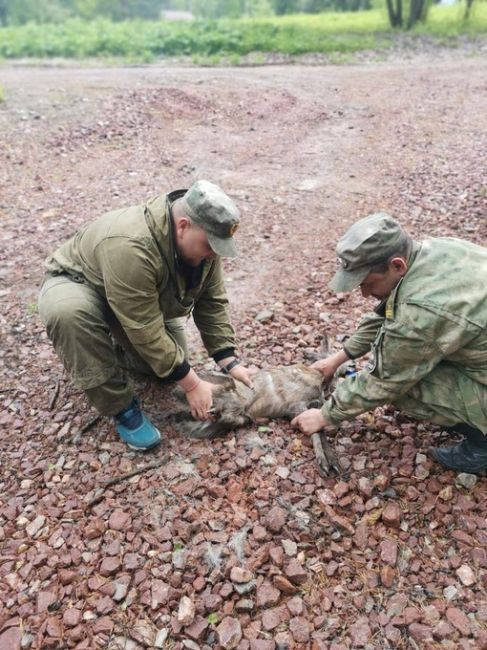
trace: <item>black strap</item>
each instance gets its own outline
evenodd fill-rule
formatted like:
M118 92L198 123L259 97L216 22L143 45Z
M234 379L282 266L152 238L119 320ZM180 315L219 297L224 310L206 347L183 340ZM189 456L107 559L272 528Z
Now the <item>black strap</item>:
M225 374L229 374L230 370L231 370L235 367L241 363L239 359L233 359L232 361L222 368L222 370Z

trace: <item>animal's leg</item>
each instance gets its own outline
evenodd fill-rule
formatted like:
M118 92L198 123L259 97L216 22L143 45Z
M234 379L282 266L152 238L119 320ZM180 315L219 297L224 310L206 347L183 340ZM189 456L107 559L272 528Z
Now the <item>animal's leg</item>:
M322 475L328 476L331 470L337 474L341 474L341 468L336 453L328 441L324 432L320 432L312 435L312 442L319 470Z

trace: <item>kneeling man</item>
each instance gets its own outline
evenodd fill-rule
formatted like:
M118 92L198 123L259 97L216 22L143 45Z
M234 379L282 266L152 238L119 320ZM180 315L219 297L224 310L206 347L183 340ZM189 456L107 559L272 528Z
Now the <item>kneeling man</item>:
M430 449L431 455L444 466L460 472L479 473L487 468L487 248L454 238L430 238L415 242L392 217L384 213L376 213L356 222L339 241L336 249L340 265L330 285L336 292L348 292L360 287L363 297L373 297L380 301L374 313L364 317L357 330L338 353L314 364L329 378L341 363L364 355L371 350L371 359L363 370L341 382L322 409L310 409L297 416L292 422L304 432L313 433L328 425L335 425L381 405L392 404L413 418L432 422L465 437L462 442L452 447Z

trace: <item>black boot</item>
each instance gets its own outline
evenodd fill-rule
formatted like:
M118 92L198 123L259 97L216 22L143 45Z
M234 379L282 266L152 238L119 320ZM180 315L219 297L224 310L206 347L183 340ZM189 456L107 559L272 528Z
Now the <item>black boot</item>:
M432 457L444 466L455 471L476 474L481 472L487 470L487 436L477 429L468 424L460 423L446 430L450 432L464 435L465 437L462 442L452 447L444 448L432 448L428 451Z

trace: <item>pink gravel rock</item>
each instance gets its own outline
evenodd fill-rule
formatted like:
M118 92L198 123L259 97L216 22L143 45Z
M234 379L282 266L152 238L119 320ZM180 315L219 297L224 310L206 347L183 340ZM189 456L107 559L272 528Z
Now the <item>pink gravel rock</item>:
M413 640L417 643L423 644L429 641L432 641L432 629L428 626L416 622L412 623L408 626L408 631Z
M47 591L42 591L37 594L37 613L41 613L47 611L47 608L51 605L56 601L57 597L56 593Z
M397 528L400 526L402 516L402 512L398 504L394 502L390 501L386 505L383 510L381 516L382 520L386 525Z
M20 627L11 627L4 631L0 635L0 646L1 650L20 650L21 644L22 633Z
M294 616L300 616L304 610L304 606L302 598L297 595L289 600L286 604L290 612Z
M223 600L222 596L218 594L214 594L210 593L211 594L204 594L202 598L203 605L206 611L214 611L221 607Z
M194 581L193 583L193 587L196 592L200 592L201 591L205 588L206 582L205 578L203 576L198 576Z
M310 639L310 635L311 631L309 622L305 618L301 617L293 617L289 622L289 629L294 639L298 643L308 643Z
M151 609L154 610L158 609L162 604L166 604L171 594L172 589L171 586L161 580L153 580L151 588Z
M398 645L401 640L401 632L399 628L392 625L393 624L387 624L384 630L387 640L394 644Z
M368 498L372 495L373 489L373 484L371 480L366 477L361 477L358 482L358 486L359 490L360 493L367 498Z
M255 525L254 525L252 530L252 534L256 541L263 541L266 539L267 535L267 529L262 526L258 524L257 524Z
M446 617L449 622L458 630L465 636L469 636L471 633L471 626L469 620L463 611L456 607L451 607L446 609Z
M411 623L419 621L423 616L421 611L417 607L408 606L403 610L403 614L404 620L406 625L410 625Z
M180 601L177 615L177 619L180 624L184 626L190 625L193 621L195 616L195 606L192 600L188 596L183 596Z
M316 495L318 500L321 505L325 506L329 505L332 506L336 504L337 500L337 496L333 491L328 489L326 489L317 491Z
M113 610L115 605L114 601L108 596L104 596L104 597L99 599L96 603L96 610L98 614L107 614Z
M86 629L84 625L79 625L74 628L70 629L68 629L65 633L68 637L70 639L76 642L86 637Z
M99 571L101 575L107 577L113 575L119 571L121 566L119 558L113 557L106 557L102 562Z
M201 641L204 636L209 624L207 620L200 617L197 617L191 625L185 627L185 634L191 639L195 641Z
M279 608L274 608L266 610L262 613L262 624L265 631L270 631L277 627L282 621L282 614Z
M275 505L268 513L265 519L266 526L274 533L279 533L282 529L287 519L287 511Z
M372 632L367 619L364 617L360 617L350 628L349 632L352 642L352 647L364 647L368 642L372 634Z
M60 569L58 573L59 580L61 584L65 586L72 583L78 575L76 571L68 569Z
M335 526L341 530L346 532L351 535L354 535L355 531L355 528L347 518L337 514L330 506L326 506L324 509L327 515L330 520Z
M349 484L344 481L338 481L335 485L333 489L334 494L335 494L338 499L342 498L344 495L348 493L349 489Z
M281 594L280 591L267 582L265 582L257 589L256 596L256 601L257 607L270 607L275 605L278 603Z
M63 615L63 624L69 627L74 627L81 623L82 617L82 613L78 608L71 607L66 610Z
M288 579L281 575L275 575L273 578L273 585L283 593L287 595L292 595L296 593L297 589Z
M240 622L235 618L229 617L225 617L221 622L216 629L216 632L219 644L226 650L232 649L237 647L242 637L242 632Z
M457 575L464 586L472 586L476 581L475 575L473 571L469 565L463 564L456 571Z
M446 621L440 621L434 628L432 631L434 638L441 640L446 639L450 637L454 634L454 630L450 624Z
M96 621L93 626L93 630L94 634L109 634L113 631L114 623L112 619L106 616L103 616Z
M109 516L108 527L113 530L120 531L127 530L131 522L131 518L130 514L121 510L116 510Z
M380 573L380 580L382 585L388 588L392 587L395 579L396 575L394 568L389 565L385 565L387 566L382 567Z
M253 574L249 570L236 566L231 569L230 578L233 582L238 583L246 583L250 582L253 578Z
M398 545L396 541L388 539L381 541L380 548L380 557L383 562L392 566L396 565L398 553Z
M274 640L257 639L250 641L250 650L275 650L276 644Z
M369 532L369 528L366 523L359 523L356 528L353 538L354 543L360 550L364 550L367 547L368 543Z
M95 539L99 537L105 533L106 529L106 525L104 521L97 517L90 521L84 530L84 538L91 540Z
M272 546L269 551L269 554L272 561L275 564L279 567L281 567L283 563L284 555L284 551L282 547L280 546Z
M292 583L300 585L305 583L308 579L308 575L306 571L297 559L292 559L285 568L285 575Z
M62 624L60 619L56 617L49 617L46 621L46 632L48 636L56 639L60 639L62 635Z
M27 525L25 530L30 537L34 537L41 529L44 525L46 520L45 516L39 514L32 522Z

